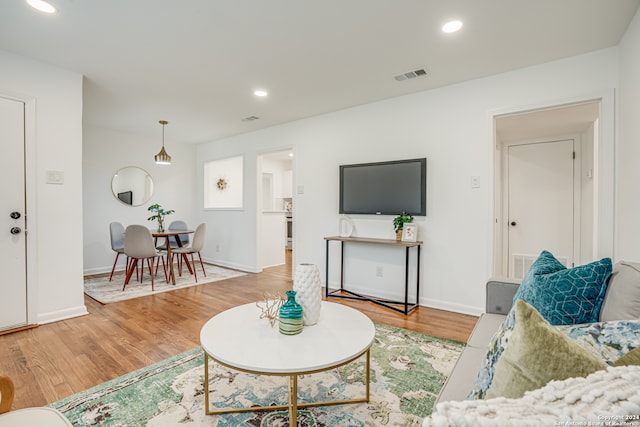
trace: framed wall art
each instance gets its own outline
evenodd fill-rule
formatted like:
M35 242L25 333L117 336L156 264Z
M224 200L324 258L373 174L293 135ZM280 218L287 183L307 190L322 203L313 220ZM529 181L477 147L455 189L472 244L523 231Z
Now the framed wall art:
M238 156L225 159L209 161L204 163L204 209L243 209L243 156Z

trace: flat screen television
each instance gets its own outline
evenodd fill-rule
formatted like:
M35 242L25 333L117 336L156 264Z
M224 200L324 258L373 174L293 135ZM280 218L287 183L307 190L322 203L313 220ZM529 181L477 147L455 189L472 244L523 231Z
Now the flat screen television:
M340 188L339 213L346 214L398 215L403 212L416 216L426 216L426 158L346 165L340 165Z

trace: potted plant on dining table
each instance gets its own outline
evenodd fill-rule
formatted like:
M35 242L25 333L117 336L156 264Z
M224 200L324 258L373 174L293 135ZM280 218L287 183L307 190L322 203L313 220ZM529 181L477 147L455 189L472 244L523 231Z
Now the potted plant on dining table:
M174 210L166 210L158 204L154 204L148 207L148 211L155 213L147 219L150 221L157 220L158 224L158 232L165 232L164 225L164 217L175 212Z

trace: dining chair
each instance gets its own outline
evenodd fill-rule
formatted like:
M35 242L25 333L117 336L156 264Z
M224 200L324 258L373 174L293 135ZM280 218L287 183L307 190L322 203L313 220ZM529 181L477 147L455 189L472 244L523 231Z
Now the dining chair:
M206 271L201 256L201 252L204 242L206 231L206 223L201 223L195 230L191 245L187 247L179 247L172 250L172 255L176 255L180 258L184 257L187 263L189 261L188 256L190 255L191 259L192 269L196 283L198 282L194 254L198 255L200 263L204 275L206 278ZM181 265L179 268L179 272L181 275Z
M167 246L167 240L169 241L172 249L179 247L178 242L175 236L170 236L165 238L163 243L158 246L156 238L156 248L163 252L163 256L167 255L166 254ZM168 227L168 231L175 231L188 230L188 226L186 222L182 220L175 220L170 223ZM178 236L180 240L180 246L187 246L189 243L189 236L188 232L183 234L179 234ZM180 270L180 274L181 276L182 260L182 256L178 260L178 266ZM158 268L156 265L156 270Z
M111 281L118 261L119 255L124 253L124 242L125 228L121 223L117 222L111 222L109 226L110 228L110 236L111 248L116 254L116 255L110 276L109 281Z
M166 280L168 281L166 266L160 252L156 249L151 232L146 226L138 225L130 225L126 228L124 242L124 252L129 259L127 267L127 271L123 287L123 292L140 260L143 263L140 276L141 282L144 271L144 262L146 259L151 278L152 291L154 289L154 278L155 276L154 265L156 258L160 257L162 262Z
M173 231L188 230L188 226L186 222L181 220L175 220L170 223L168 227L168 231ZM177 246L177 240L175 236L168 236L162 244L158 246L158 249L166 250L166 239L169 239L172 248ZM189 234L185 233L178 236L180 239L180 244L183 246L187 246L189 242Z

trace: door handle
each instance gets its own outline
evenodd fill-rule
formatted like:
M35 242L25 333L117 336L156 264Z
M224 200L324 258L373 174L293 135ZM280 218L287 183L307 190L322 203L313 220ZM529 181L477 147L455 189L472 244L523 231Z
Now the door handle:
M516 221L513 221L509 224L512 226L516 226L517 225Z
M14 235L20 234L22 230L18 227L13 227L10 229L10 233Z

